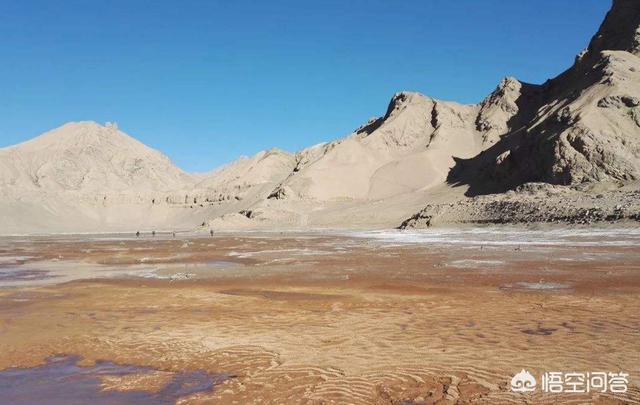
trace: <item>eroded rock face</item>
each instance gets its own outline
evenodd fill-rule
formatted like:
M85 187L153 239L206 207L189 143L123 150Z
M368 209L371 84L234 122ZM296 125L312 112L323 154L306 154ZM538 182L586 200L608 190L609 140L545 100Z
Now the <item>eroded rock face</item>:
M571 91L581 94L575 98L561 98L559 102L567 104L556 127L551 126L547 137L534 126L529 130L538 143L549 142L553 145L553 155L551 161L538 160L533 163L541 169L539 180L560 184L572 184L587 181L624 180L635 180L640 178L640 128L636 122L637 113L640 97L640 59L629 53L621 51L611 52L605 51L599 65L593 68L590 74L596 83L585 87L570 81L559 83Z
M625 107L630 108L638 107L640 104L640 100L639 98L626 95L619 96L608 96L601 98L598 102L598 107L605 108L621 108Z
M350 136L317 154L285 182L300 195L322 200L343 197L351 199L367 199L427 188L437 183L446 172L449 184L468 184L472 195L506 191L524 183L535 181L556 184L573 184L596 181L628 181L640 179L640 62L639 53L640 1L616 0L596 35L572 68L541 85L526 84L510 77L505 78L489 96L477 105L464 106L433 99L416 93L406 92L397 93L391 100L384 116L370 120ZM402 184L409 173L423 178L405 187L389 187L391 183ZM345 168L338 175L333 168ZM411 161L413 169L403 168Z
M540 86L523 83L512 77L508 77L503 79L494 92L482 101L480 105L480 109L475 121L477 130L483 134L483 139L485 143L492 144L499 141L500 137L510 131L515 130L522 126L532 115L536 111L531 107L537 104L540 92Z
M606 17L598 32L593 38L587 49L588 54L595 55L606 50L620 50L629 52L635 55L640 54L640 3L636 0L613 0L613 5Z
M572 67L562 74L529 92L528 102L522 101L526 94L513 82L505 82L485 101L489 106L482 106L478 121L480 130L491 131L496 125L487 124L482 114L491 109L499 109L519 118L518 125L508 125L495 144L474 158L459 161L448 177L451 184L469 184L469 195L503 192L526 182L536 181L567 185L585 182L612 181L631 181L640 179L640 63L638 43L640 24L640 1L616 0L599 31L592 40L587 51L583 53Z

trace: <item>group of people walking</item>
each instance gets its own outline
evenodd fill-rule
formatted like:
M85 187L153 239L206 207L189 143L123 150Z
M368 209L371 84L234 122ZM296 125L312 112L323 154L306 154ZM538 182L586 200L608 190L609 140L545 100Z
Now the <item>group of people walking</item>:
M141 235L141 232L139 231L136 232L136 236L138 239ZM156 232L155 230L151 232L152 237L154 237L156 236ZM214 231L212 230L210 230L210 236L213 237L214 235ZM174 232L172 232L172 236L175 238L176 237L176 233Z

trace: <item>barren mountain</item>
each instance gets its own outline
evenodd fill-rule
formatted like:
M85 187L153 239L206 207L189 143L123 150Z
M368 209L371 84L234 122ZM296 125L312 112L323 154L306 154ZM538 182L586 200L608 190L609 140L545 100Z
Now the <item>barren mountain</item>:
M574 65L564 73L540 86L533 87L515 99L515 103L525 106L514 116L518 119L511 123L496 145L474 158L459 163L449 176L450 182L470 185L469 195L508 190L527 182L544 182L567 185L598 181L630 181L640 179L640 109L640 44L640 3L632 0L614 0L613 7L586 50L577 57Z
M152 229L197 229L280 228L429 226L438 223L483 222L588 222L639 218L637 199L640 171L640 3L635 0L616 0L595 37L567 71L540 85L523 83L508 76L479 104L463 105L410 92L394 94L383 117L372 119L348 136L291 154L275 149L240 159L205 175L190 175L177 168L164 155L139 143L112 125L103 126L90 122L70 123L23 144L0 149L0 232L77 231Z
M321 155L303 165L282 185L299 196L321 200L340 199L376 199L427 188L440 184L446 178L453 184L468 184L471 194L505 191L527 182L541 181L556 184L574 184L586 181L630 181L640 178L640 109L640 71L639 46L640 3L627 0L616 0L601 28L585 51L578 56L574 66L556 78L541 85L524 84L513 78L505 78L493 93L477 105L462 105L437 100L415 93L400 93L394 96L384 117L373 120L345 139L328 144Z
M187 186L193 182L191 176L175 166L168 158L159 152L149 148L123 132L119 131L115 124L100 125L94 122L79 122L66 124L22 144L0 149L0 189L5 193L18 196L33 192L56 193L72 192L77 193L106 195L123 192L140 193L173 190Z
M275 148L267 151L262 151L251 157L242 157L231 163L204 175L201 181L196 184L196 189L204 195L213 198L217 195L221 198L230 199L263 199L267 195L295 169L295 159L293 155L287 152Z
M115 124L100 125L94 122L78 122L66 124L22 144L0 149L0 193L3 197L0 203L0 229L2 233L101 231L140 227L144 229L163 223L172 224L181 214L166 211L158 207L161 198L170 201L178 190L191 189L194 183L193 177L175 166L165 155L146 146L119 130Z
M491 95L477 105L461 105L437 100L415 93L398 93L392 100L385 115L366 124L344 139L299 153L297 169L271 194L271 198L316 201L316 207L325 207L333 201L360 201L364 210L371 209L371 201L381 200L396 201L404 194L409 202L416 195L422 195L425 201L445 205L462 200L456 190L464 191L467 196L504 192L532 182L572 186L575 193L586 193L599 187L575 187L580 184L603 182L614 203L633 200L636 192L616 192L615 188L640 179L640 2L629 0L614 0L612 8L586 50L577 57L574 65L559 76L540 85L522 83L513 78L505 78ZM426 208L416 215L426 226L435 222L484 221L497 215L480 203L473 214L462 214L447 210ZM567 212L538 216L522 215L518 222L543 218L548 222L574 217L575 207L567 207ZM624 213L621 204L613 203L611 212L601 218L637 218L637 213ZM271 203L262 203L263 218L268 222ZM444 180L452 188L449 197L442 197ZM536 206L536 195L521 197L534 199L523 208ZM283 214L272 215L276 223ZM539 209L544 211L549 208L540 203ZM420 221L404 221L416 226ZM281 204L276 208L280 211L287 206ZM539 197L543 201L545 192L541 191ZM310 222L308 214L303 222Z
M290 193L295 198L309 198L322 201L333 200L377 199L417 191L443 182L454 163L452 156L458 154L467 157L475 156L482 148L483 141L479 133L474 129L474 120L479 107L440 101L415 93L402 92L395 95L391 101L384 117L372 120L346 138L303 151L297 155L298 163L295 170L281 186L287 197Z
M396 94L392 99L385 115L366 124L345 139L331 143L324 148L323 154L301 167L284 184L302 197L308 197L320 200L343 199L378 199L428 189L442 184L458 159L474 157L497 141L510 127L521 107L518 103L537 96L535 86L522 84L511 78L505 78L494 92L478 105L466 105L433 99L418 93L405 92Z

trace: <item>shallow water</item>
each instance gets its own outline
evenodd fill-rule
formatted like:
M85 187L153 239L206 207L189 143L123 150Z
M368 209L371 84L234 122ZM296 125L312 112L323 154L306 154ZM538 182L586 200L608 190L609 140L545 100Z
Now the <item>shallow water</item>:
M0 256L0 265L11 264L18 264L33 258L33 256Z
M23 281L28 281L43 280L49 278L56 277L49 272L42 270L35 270L24 268L18 267L4 268L0 267L0 282Z
M579 265L600 268L613 261L624 268L635 268L640 261L636 246L640 246L640 228L564 229L536 230L497 227L468 229L437 229L402 231L396 230L316 234L265 234L253 233L234 236L222 235L211 238L167 239L120 239L80 235L60 237L38 237L30 243L22 239L0 238L0 287L18 287L55 284L81 279L108 278L143 278L175 281L211 278L246 270L299 264L312 265L317 262L334 261L343 255L345 260L355 252L371 254L378 260L395 257L399 260L410 251L423 256L426 261L438 256L441 261L435 266L491 272L515 272L534 269L532 263L541 271ZM525 290L558 289L520 286Z
M173 379L158 392L102 390L100 378L108 376L123 376L149 373L156 370L142 367L117 365L111 362L104 361L98 362L92 367L79 367L77 363L79 358L71 356L49 358L43 366L31 368L16 368L0 371L0 404L27 405L35 405L39 404L58 405L90 404L95 405L144 404L173 404L178 398L200 392L210 391L217 384L225 380L229 376L219 375L212 376L202 371L177 373Z

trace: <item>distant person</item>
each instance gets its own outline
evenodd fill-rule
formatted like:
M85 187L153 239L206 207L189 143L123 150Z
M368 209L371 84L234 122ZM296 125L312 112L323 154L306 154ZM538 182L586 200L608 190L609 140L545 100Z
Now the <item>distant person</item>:
M140 233L138 230L136 233L136 237L139 238L140 237Z
M156 233L156 231L152 231L152 237L155 237Z
M210 230L210 236L213 237L214 233L214 231L212 230Z
M176 233L174 232L172 232L173 239L174 238L176 237Z

